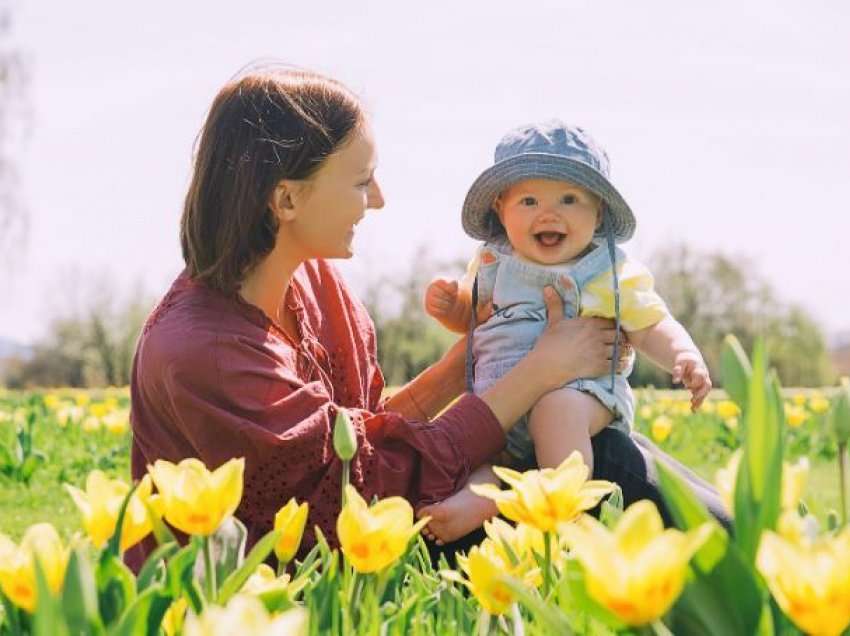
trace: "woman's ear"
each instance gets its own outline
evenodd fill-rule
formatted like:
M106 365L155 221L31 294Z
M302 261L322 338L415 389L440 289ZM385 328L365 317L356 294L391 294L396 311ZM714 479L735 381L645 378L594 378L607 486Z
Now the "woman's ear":
M296 218L295 205L294 199L296 192L295 184L291 181L287 180L280 180L272 192L269 202L269 207L281 222L290 222Z

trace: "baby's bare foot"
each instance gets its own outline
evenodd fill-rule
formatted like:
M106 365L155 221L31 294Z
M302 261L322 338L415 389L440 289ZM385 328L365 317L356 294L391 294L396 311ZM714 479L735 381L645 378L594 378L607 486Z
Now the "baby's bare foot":
M498 510L492 500L476 495L466 487L455 494L440 502L423 507L417 513L418 518L430 515L431 519L423 530L423 534L430 540L440 545L459 539L482 526L483 522L498 514Z

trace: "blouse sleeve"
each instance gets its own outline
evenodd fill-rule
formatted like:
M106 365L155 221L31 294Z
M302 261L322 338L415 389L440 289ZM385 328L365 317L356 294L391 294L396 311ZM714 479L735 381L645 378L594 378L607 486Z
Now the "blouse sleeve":
M169 448L162 436L183 437L193 453L211 468L232 457L246 457L244 495L236 515L249 527L264 531L272 527L274 514L291 496L310 503L310 526L317 523L328 537L335 537L335 521L339 510L341 465L332 448L332 424L337 411L322 382L303 383L280 359L261 347L235 337L218 336L214 343L182 344L189 349L168 355L169 363L156 378L139 378L140 411L159 403L166 411L159 420L166 419L176 430L168 434L161 429L157 440L146 439L145 429L134 431L140 448ZM358 440L358 451L351 464L351 480L365 498L401 495L416 505L443 499L461 487L471 471L504 446L504 433L487 405L473 395L466 395L431 423L408 421L395 413L351 409Z
M636 331L654 325L669 315L667 306L655 290L653 276L645 266L635 260L625 260L619 271L621 323L625 331ZM610 270L587 283L582 293L581 302L582 306L581 315L613 318L614 314L613 276Z

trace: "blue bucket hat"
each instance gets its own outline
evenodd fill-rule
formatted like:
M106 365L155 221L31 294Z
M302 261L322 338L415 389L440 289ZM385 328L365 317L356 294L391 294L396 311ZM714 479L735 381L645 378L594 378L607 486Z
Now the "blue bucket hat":
M526 179L547 179L571 182L587 189L602 198L605 221L595 233L599 239L611 235L617 243L627 241L634 234L636 223L634 215L626 202L609 180L609 161L606 153L583 128L567 125L556 118L542 123L521 126L507 133L496 147L493 165L485 170L472 185L466 197L462 212L462 225L466 233L475 239L487 241L501 237L505 233L492 207L497 196L510 185Z

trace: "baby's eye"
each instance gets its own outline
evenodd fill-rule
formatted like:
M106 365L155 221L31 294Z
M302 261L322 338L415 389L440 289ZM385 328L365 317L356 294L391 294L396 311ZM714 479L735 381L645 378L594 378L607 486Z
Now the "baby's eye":
M571 205L575 203L577 199L575 195L573 194L566 194L568 195L564 195L562 199L562 203L569 205Z
M524 206L532 206L536 204L536 200L535 198L530 196L527 196L520 199L520 204Z

